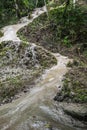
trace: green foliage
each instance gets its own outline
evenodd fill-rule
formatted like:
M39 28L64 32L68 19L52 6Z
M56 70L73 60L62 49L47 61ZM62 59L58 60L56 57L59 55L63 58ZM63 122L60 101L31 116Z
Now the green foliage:
M29 15L27 14L31 12L29 11L32 11L35 7L36 9L36 0L1 0L0 3L0 28L3 26L10 24L12 24L16 23L18 19L17 14L17 12L15 2L17 3L18 9L20 16L21 17L27 15ZM44 0L39 0L38 3L37 7L40 7L44 5Z
M70 41L68 38L68 36L65 36L63 40L63 44L67 46L68 47L70 47L71 46Z
M85 41L86 43L87 39L86 37L87 35L87 14L85 9L81 7L77 6L74 8L71 6L70 5L67 9L66 14L65 12L65 16L64 13L65 7L62 7L56 8L53 10L49 12L49 16L51 23L55 26L52 28L54 28L57 34L57 37L60 39L64 39L63 41L66 45L70 43L68 42L74 43L74 42L79 40L80 41Z
M37 0L39 1L37 5L37 7L40 7L44 5L44 0Z
M71 102L82 103L87 103L87 81L86 83L87 77L86 79L87 75L86 71L87 73L87 71L85 67L74 67L76 68L71 68L73 69L69 71L65 76L65 77L62 90L62 94L65 95L66 95L67 92L68 94L68 95L67 99L65 99L63 100L69 101L70 98L71 100Z

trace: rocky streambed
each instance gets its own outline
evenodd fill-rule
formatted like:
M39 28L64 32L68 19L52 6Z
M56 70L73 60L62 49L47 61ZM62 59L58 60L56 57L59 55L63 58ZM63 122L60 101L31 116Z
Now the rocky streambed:
M57 63L56 59L52 54L41 47L37 46L36 45L32 43L22 42L6 41L8 42L2 42L0 45L0 104L4 103L9 102L13 99L16 94L22 91L26 92L28 90L25 90L30 88L29 84L32 85L30 84L34 83L35 79L40 76L40 75L43 71L45 69L49 67L51 67Z

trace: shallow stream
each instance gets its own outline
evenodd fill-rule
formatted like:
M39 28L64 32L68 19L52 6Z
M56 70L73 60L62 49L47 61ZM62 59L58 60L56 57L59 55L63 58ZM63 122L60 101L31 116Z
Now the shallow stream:
M60 91L62 84L63 75L68 71L68 67L67 69L66 65L69 60L67 57L62 56L59 54L52 54L56 57L58 64L50 69L45 71L43 75L41 76L39 80L36 81L35 85L32 86L34 87L29 90L31 91L25 94L24 94L19 98L10 103L0 106L0 130L83 130L83 128L79 128L75 127L77 124L78 123L81 127L81 122L78 121L73 119L64 113L61 104L54 101L53 99L57 92L58 91ZM42 13L46 11L45 6L44 8L35 10L34 15L33 13L33 18L30 20L25 19L24 23L19 23L16 25L11 25L4 28L3 29L4 35L1 39L0 37L0 43L1 41L12 40L14 41L19 40L17 41L21 40L16 36L16 32L22 27L26 25L30 22L32 22L33 19Z

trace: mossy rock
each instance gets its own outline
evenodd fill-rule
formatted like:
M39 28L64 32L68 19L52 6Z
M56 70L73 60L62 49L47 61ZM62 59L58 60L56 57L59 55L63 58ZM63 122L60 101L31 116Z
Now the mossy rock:
M87 68L85 67L77 67L79 68L75 67L77 68L72 68L72 70L71 70L66 74L64 79L63 82L63 87L61 91L60 95L63 95L64 97L63 101L77 103L87 103ZM60 101L59 100L60 96L57 96L56 100ZM58 93L57 95L59 95ZM66 95L67 93L67 97Z
M87 104L78 104L78 105L74 103L75 104L71 103L70 104L64 103L63 105L63 109L65 113L71 116L77 120L77 119L84 122L85 124L87 121Z
M4 35L0 30L0 37L2 37Z

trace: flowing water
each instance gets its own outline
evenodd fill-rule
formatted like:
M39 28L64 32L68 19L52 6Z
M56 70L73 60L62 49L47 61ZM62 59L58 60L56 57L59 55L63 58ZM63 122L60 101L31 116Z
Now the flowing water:
M10 25L3 28L2 31L4 34L4 36L0 38L0 42L5 41L11 40L14 41L20 41L20 40L17 36L16 34L19 29L25 26L29 23L31 22L37 17L41 14L45 12L46 12L46 10L45 6L41 8L37 8L34 12L33 10L32 15L31 17L33 18L29 19L28 18L27 16L20 19L19 23L14 25Z
M37 64L35 63L37 63L36 55L35 50L36 45L33 43L32 42L32 47L31 45L30 49L32 53L32 59L34 63L35 64L36 64L37 67Z
M62 86L62 82L63 76L67 71L68 70L66 66L66 65L69 60L67 57L62 56L59 54L53 54L56 58L58 62L57 65L48 70L46 70L39 80L36 81L35 85L32 86L34 87L30 89L30 92L23 94L22 95L20 98L15 100L11 103L10 103L0 106L0 130L82 130L82 129L74 127L72 124L76 125L77 123L81 123L80 122L73 119L67 115L63 112L61 104L54 101L53 99L57 92L58 90L59 92L61 88L58 86ZM22 27L26 25L31 21L27 21L27 22L14 25L8 26L3 29L4 33L4 37L1 38L0 41L9 40L21 40L16 36L16 32ZM46 11L44 6L43 11L42 9L38 9L34 12L33 16L34 16L31 22L36 16L38 10L38 15ZM34 46L33 45L32 51L34 50ZM35 52L33 55L35 59Z

